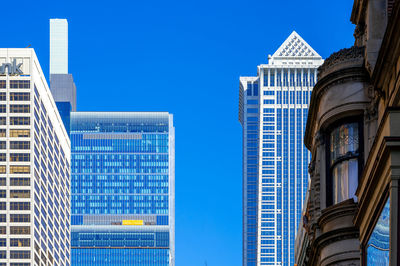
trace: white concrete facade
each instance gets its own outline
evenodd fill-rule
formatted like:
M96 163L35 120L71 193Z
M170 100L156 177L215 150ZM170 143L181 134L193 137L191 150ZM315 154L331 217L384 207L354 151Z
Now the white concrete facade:
M29 48L21 49L2 49L0 51L0 70L2 66L9 65L4 72L0 72L0 221L0 265L8 266L49 265L70 265L70 142L36 55L33 49Z

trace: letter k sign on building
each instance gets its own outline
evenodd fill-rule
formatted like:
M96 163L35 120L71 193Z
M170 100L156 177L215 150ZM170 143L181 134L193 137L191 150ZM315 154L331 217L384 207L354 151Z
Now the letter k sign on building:
M12 63L3 63L0 67L0 75L6 75L8 72L8 75L19 75L23 74L22 70L20 68L22 65L22 63L17 64L16 61L16 59L14 59ZM7 68L7 73L6 71Z

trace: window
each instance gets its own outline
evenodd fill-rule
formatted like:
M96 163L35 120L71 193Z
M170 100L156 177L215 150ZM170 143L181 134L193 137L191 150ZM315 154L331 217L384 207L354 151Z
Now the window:
M10 186L30 186L30 178L10 178Z
M270 85L271 87L275 86L275 76L272 72L270 75Z
M30 113L30 105L10 105L10 113ZM0 106L1 108L1 104Z
M259 92L258 82L254 82L256 83L253 83L253 96L258 96Z
M6 154L0 153L0 162L5 162L6 160Z
M10 202L10 210L30 210L30 202Z
M0 113L6 113L6 105L0 105Z
M30 161L30 154L28 153L11 153L10 156L10 161L14 162L29 161ZM1 155L0 153L0 157L1 159Z
M367 259L367 265L389 265L390 238L390 199L388 198L381 213L377 222L373 230L366 247Z
M6 137L6 129L0 129L0 137Z
M252 96L252 83L251 82L247 82L247 96Z
M0 117L0 125L6 125L7 120L6 117Z
M264 73L263 71L264 75L264 85L263 83L264 87L267 87L268 85L268 69L264 69Z
M5 89L6 87L6 80L0 80L0 89Z
M10 246L13 247L30 247L30 239L28 238L14 238L16 239L11 238L10 241Z
M10 214L10 222L19 223L23 223L30 222L30 215L28 214Z
M11 129L10 132L10 137L30 137L30 130L28 129Z
M30 226L10 226L10 234L23 235L30 235Z
M10 89L29 89L30 87L30 81L28 80L11 80L10 83Z
M19 166L13 165L11 166L10 167L10 174L29 174L30 172L30 166Z
M6 191L7 190L0 190L0 198L6 198L6 193L7 195Z
M0 149L6 149L6 141L0 141Z
M10 125L30 125L30 117L10 117Z
M30 259L30 251L22 251L20 250L16 251L12 250L11 252L10 250L10 259Z
M328 205L335 204L351 198L355 198L355 194L358 184L359 168L361 164L360 148L363 146L359 145L360 141L360 135L362 131L360 122L352 122L350 123L343 123L331 130L329 136L329 149L328 158L329 168L328 181L327 183L330 188L328 188L328 197L327 201Z
M30 149L30 142L28 141L10 141L10 149Z
M6 93L5 92L1 92L0 95L0 101L6 101Z
M11 92L10 95L10 101L30 101L30 93L13 92Z
M0 202L0 210L6 210L6 202Z
M10 190L10 198L30 198L30 190Z
M21 250L16 251L12 250L11 252L10 250L10 258L13 259L30 259L31 254L30 251L19 251Z
M0 226L0 234L4 235L7 234L7 230L5 229L8 227L4 226Z

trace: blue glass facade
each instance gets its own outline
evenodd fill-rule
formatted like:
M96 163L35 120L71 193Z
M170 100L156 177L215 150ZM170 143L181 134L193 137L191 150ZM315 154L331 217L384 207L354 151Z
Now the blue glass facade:
M172 116L167 113L100 113L79 112L71 114L71 136L72 210L72 233L71 237L72 253L72 265L136 265L174 265L174 130L172 122Z
M56 102L56 105L65 128L68 134L70 133L70 115L72 110L71 103L69 102Z
M367 265L381 266L389 265L390 240L390 198L388 198L384 207L374 228L369 240L367 244Z

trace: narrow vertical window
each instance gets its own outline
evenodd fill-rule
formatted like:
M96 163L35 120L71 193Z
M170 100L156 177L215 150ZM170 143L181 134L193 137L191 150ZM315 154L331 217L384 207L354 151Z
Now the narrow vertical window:
M277 73L277 86L282 86L281 72L279 70Z
M264 69L264 87L267 87L268 85L268 69Z
M272 72L270 75L270 86L272 86L270 87L275 86L275 76Z
M256 83L253 83L253 96L258 96L259 89L258 82L254 82Z
M252 96L252 83L251 82L247 82L247 96Z
M361 123L355 122L351 123L345 123L335 128L330 132L329 141L329 155L330 177L331 191L332 195L331 199L333 204L339 203L351 198L355 198L355 194L358 184L360 152L360 132L359 128Z

